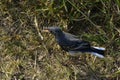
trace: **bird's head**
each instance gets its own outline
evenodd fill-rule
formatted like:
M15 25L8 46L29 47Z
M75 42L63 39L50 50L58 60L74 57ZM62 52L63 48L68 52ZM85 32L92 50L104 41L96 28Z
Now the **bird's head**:
M49 32L56 36L60 36L62 33L62 29L61 31L60 27L45 27L44 29L43 27L43 32Z

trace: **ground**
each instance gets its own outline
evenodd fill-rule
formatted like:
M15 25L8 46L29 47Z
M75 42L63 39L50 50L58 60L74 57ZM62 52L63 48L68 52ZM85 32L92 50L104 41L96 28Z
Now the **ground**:
M95 1L89 0L48 0L1 0L0 3L0 60L0 79L3 80L119 80L120 78L120 0L93 0ZM59 26L63 30L77 36L81 39L88 41L94 46L106 47L105 58L101 59L92 55L88 54L82 54L77 57L73 57L61 49L56 42L53 35L46 33L42 32L43 27L47 27L50 26Z

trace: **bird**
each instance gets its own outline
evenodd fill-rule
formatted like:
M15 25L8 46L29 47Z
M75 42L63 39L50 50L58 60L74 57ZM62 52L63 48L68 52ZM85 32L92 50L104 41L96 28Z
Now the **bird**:
M91 46L90 42L84 40L80 40L77 36L73 35L73 34L62 31L60 27L56 27L52 26L54 27L45 27L43 28L43 32L49 32L55 36L56 41L58 44L62 49L63 50L67 52L72 56L77 56L81 54L82 53L89 53L96 56L100 58L104 58L104 56L105 48L101 47L97 47Z

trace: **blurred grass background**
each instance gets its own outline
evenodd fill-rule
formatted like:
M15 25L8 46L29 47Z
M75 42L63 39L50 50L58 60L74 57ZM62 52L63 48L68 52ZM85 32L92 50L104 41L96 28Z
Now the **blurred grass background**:
M0 0L0 79L3 80L120 80L120 1L118 0L62 0ZM103 59L96 58L95 56L88 54L82 54L78 57L73 57L69 56L66 52L62 51L56 43L54 38L52 35L45 33L40 32L44 26L59 26L65 31L73 34L78 36L83 39L90 42L94 46L101 46L106 48L105 58ZM39 33L43 36L44 40L41 40Z

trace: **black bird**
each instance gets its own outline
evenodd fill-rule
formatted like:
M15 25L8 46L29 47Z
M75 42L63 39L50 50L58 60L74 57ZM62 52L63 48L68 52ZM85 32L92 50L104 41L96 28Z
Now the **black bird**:
M78 39L77 36L73 35L69 33L64 32L59 28L61 27L47 27L43 29L45 30L43 31L46 31L52 33L55 37L57 42L63 50L68 51L66 52L70 52L68 53L73 56L80 55L81 51L83 53L90 53L101 58L104 58L104 54L105 48L99 47L95 47L91 46L89 42L82 40Z

